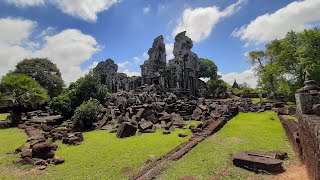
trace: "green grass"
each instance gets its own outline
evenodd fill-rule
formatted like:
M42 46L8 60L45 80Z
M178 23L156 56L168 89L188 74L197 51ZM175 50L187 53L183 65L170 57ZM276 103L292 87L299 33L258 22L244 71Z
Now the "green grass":
M4 113L0 114L0 120L4 120L8 117L7 116L11 115L8 113Z
M260 98L251 98L253 104L254 103L259 103L260 102ZM267 100L267 98L262 98L262 102L263 101Z
M281 115L284 119L288 120L292 120L298 122L299 121L297 117L289 115Z
M184 176L192 176L198 179L209 179L215 177L222 179L246 179L250 177L254 179L264 179L266 175L257 175L251 172L233 166L230 160L230 154L243 150L257 150L264 151L279 150L286 151L289 155L290 159L285 163L285 167L295 159L293 151L287 140L287 138L280 122L277 116L274 112L269 111L262 113L241 113L230 121L216 134L202 142L183 158L178 161L173 163L158 179L178 179ZM275 120L269 120L272 116Z
M27 137L23 131L17 128L10 128L8 129L0 129L0 179L12 179L14 178L14 174L7 171L11 171L13 172L18 168L11 162L16 158L20 156L18 155L11 155L6 153L11 152L19 147L26 142L27 138Z
M61 179L126 179L134 173L138 172L147 159L160 157L168 152L180 144L186 141L191 137L191 133L189 129L177 129L169 135L163 135L160 130L155 133L145 134L122 139L116 138L116 134L112 134L106 131L95 131L83 133L85 139L79 146L70 146L57 142L59 148L56 152L56 155L64 158L66 163L59 165L50 165L46 170L36 173L20 173L14 175L15 171L5 173L8 175L0 174L0 179L4 179L9 176L7 179ZM22 137L22 141L13 145L9 141L3 140L3 143L10 145L1 154L19 147L26 139ZM128 174L122 172L123 167L132 169L132 173ZM188 134L189 136L185 138L178 137L178 133ZM194 125L200 122L190 122ZM12 160L13 158L9 155L8 159ZM7 165L13 166L8 161ZM16 167L23 171L22 167ZM18 132L12 132L14 135Z

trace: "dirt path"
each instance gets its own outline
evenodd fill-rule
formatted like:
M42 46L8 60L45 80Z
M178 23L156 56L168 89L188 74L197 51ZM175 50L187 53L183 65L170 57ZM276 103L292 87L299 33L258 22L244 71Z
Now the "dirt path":
M296 162L291 165L291 166L287 168L285 172L271 177L268 179L273 180L309 180L306 167L303 165L297 162Z

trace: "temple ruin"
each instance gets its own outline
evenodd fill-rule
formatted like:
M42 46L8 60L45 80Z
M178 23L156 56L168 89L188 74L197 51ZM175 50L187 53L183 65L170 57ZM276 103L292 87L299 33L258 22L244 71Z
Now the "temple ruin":
M117 72L118 71L118 67L111 58L99 63L93 71L100 75L102 83L107 85L111 92L117 92L121 90L128 91L135 89L143 85L155 85L160 88L167 91L173 92L177 94L182 94L195 96L199 95L199 89L197 86L200 81L198 77L199 68L199 64L197 55L191 51L193 44L192 40L187 36L185 31L176 35L175 40L173 53L175 57L167 62L165 45L163 41L164 39L162 35L155 38L151 48L148 51L149 59L145 61L141 66L141 77L136 76L132 77L128 77L126 74Z

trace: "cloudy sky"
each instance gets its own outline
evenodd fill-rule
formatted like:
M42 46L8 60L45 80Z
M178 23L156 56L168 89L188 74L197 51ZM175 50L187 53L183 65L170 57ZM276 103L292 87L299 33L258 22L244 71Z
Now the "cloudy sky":
M224 80L232 84L235 78L240 83L246 82L252 86L256 86L256 78L250 64L246 62L245 54L252 50L263 49L265 44L276 38L282 38L289 30L299 31L319 25L320 19L320 0L303 0L297 1L279 0L149 0L19 0L0 0L0 76L6 74L9 70L13 70L16 63L25 58L38 57L47 57L58 65L67 84L82 76L99 62L111 57L119 66L119 71L132 75L140 75L140 65L148 58L147 51L151 46L154 38L160 35L165 37L167 59L172 59L173 39L176 34L186 30L188 35L194 42L193 51L200 57L211 59L216 63Z

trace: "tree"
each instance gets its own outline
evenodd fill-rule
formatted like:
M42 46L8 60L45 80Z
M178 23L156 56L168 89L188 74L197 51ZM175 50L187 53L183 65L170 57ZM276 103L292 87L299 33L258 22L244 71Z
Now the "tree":
M317 83L320 83L320 30L316 27L315 29L305 30L302 32L289 31L283 39L277 39L272 41L266 45L266 49L263 51L253 51L248 54L248 59L256 68L256 72L259 77L259 85L261 88L270 92L280 93L286 96L288 100L294 100L294 94L296 90L302 87L305 80L305 71L308 70Z
M57 67L56 64L52 63L49 59L45 58L34 58L30 59L25 59L20 62L16 65L16 68L13 73L24 74L33 78L34 79L43 87L48 90L48 95L52 98L58 96L62 91L64 84L63 80L62 80L60 71Z
M89 100L85 102L78 107L76 109L73 117L72 118L72 119L76 125L80 127L82 130L86 130L91 128L93 123L98 121L98 116L100 111L102 107L97 99L90 99Z
M83 102L87 101L92 98L97 99L101 104L105 103L109 95L109 93L106 85L101 84L99 76L94 74L90 72L84 77L79 78L76 82L70 84L70 86L66 89L57 97L53 98L51 102L50 103L50 107L55 111L53 112L59 113L66 117L72 117L73 114L76 108L82 104Z
M218 69L214 62L208 59L203 58L199 58L199 72L198 77L203 78L209 78L218 79L218 73L217 75Z
M12 114L12 125L15 126L20 122L22 113L25 108L39 108L40 106L48 101L48 96L46 90L39 85L36 81L29 77L25 75L17 74L9 75L3 77L0 84L0 104L4 107L10 107Z

